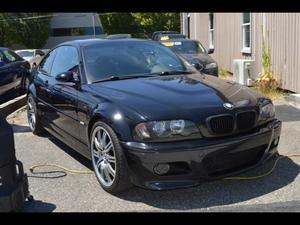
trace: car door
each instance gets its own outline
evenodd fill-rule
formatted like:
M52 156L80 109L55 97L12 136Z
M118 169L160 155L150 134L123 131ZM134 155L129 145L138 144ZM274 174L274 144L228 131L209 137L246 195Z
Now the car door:
M22 61L20 57L9 49L4 49L2 52L2 57L5 64L1 69L3 76L1 76L0 80L2 92L4 93L10 90L20 87L23 77L26 73L26 69L22 65Z
M71 71L79 77L79 57L78 52L76 48L72 46L61 46L56 49L57 52L52 66L51 73L52 80L49 84L51 99L51 105L55 111L55 114L52 114L51 121L55 127L55 128L65 132L66 136L70 136L78 140L80 139L80 132L78 132L79 126L78 118L77 114L78 94L79 89L77 84L70 82L61 82L56 80L55 77L59 74Z
M10 78L10 74L9 65L5 60L5 58L1 50L0 52L0 85L0 95L3 95L9 88Z
M37 99L38 106L43 116L40 118L48 125L50 121L51 116L54 112L51 106L51 97L50 93L51 91L49 87L49 80L51 80L52 79L51 74L51 69L56 53L56 49L54 49L47 54L37 68L37 69L32 72L33 77L34 81L33 83L35 87Z

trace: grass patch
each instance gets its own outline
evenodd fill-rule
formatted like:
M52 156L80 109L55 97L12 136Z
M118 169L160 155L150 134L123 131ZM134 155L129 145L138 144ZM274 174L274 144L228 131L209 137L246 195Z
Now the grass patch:
M220 68L219 71L219 78L226 80L232 80L232 74L230 72L223 68Z
M272 101L276 100L280 100L286 98L284 97L288 96L289 92L281 89L280 88L272 89L262 88L255 86L251 88L255 89L254 90L261 93L267 97L269 97Z

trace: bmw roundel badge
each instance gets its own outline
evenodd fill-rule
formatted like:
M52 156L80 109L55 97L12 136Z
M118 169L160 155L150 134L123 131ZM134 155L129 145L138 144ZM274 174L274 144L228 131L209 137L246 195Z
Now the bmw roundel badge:
M229 109L227 110L232 110L234 107L234 105L230 103L227 102L223 104L224 108Z

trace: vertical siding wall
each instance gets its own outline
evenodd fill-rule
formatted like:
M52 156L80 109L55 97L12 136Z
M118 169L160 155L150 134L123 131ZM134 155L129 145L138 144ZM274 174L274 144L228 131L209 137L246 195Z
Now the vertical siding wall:
M300 92L300 13L265 13L266 22L265 27L266 33L269 32L269 41L271 49L272 67L276 77L282 82L282 88L296 92ZM245 58L255 60L254 67L254 77L257 77L262 70L261 62L262 56L262 35L263 13L251 13L251 54L244 54L241 52L242 44L242 13L214 13L215 21L214 20L215 29L215 51L212 56L218 63L220 68L224 68L232 72L232 63L233 59L241 59ZM191 38L199 40L208 49L208 13L192 13L190 26L191 34Z
M266 13L266 31L269 31L269 39L271 51L272 68L274 72L276 77L281 80L282 86L285 89L300 93L300 37L299 39L300 31L300 13Z

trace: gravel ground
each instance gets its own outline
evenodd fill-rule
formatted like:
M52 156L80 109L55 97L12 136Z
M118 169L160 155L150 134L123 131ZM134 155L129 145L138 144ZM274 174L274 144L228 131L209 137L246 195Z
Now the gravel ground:
M26 202L24 211L29 212L98 212L115 211L119 212L152 211L266 211L300 211L300 163L300 158L292 158L279 161L277 168L270 176L252 181L227 181L221 180L204 183L199 187L169 191L150 191L134 187L129 191L118 196L111 195L102 190L93 174L86 175L70 174L61 178L55 178L49 179L29 177L30 190L36 201ZM25 111L10 116L9 122L13 124L15 132L15 145L18 159L22 161L27 172L31 177L29 170L31 165L42 163L56 163L72 169L91 170L91 165L89 161L59 141L50 136L39 137L32 135L27 124ZM300 153L300 111L284 101L276 102L277 117L283 121L282 133L279 148L279 154ZM271 162L244 175L252 175L264 173L273 166ZM56 173L50 176L57 176L62 174Z

